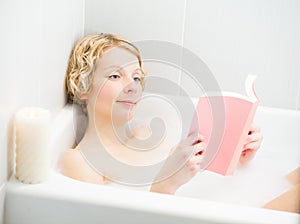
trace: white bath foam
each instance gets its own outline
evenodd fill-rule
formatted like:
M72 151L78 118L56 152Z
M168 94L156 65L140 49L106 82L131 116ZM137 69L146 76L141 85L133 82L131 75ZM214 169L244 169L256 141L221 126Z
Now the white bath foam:
M199 172L196 177L179 189L176 194L178 196L182 196L202 199L223 202L231 203L249 206L260 207L267 202L280 195L292 187L285 177L287 170L285 170L278 164L274 166L274 160L263 158L256 158L245 167L237 169L233 176L224 176L207 171Z

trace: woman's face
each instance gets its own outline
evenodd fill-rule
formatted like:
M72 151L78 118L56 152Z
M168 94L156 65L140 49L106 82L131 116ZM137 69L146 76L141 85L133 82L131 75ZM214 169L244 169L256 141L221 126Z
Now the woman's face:
M92 110L96 122L111 121L116 125L123 124L130 120L133 117L138 100L139 101L142 94L142 87L141 83L142 77L142 72L137 58L133 53L126 49L121 47L114 47L106 51L101 58L98 59L95 66L93 86L87 100L88 110Z

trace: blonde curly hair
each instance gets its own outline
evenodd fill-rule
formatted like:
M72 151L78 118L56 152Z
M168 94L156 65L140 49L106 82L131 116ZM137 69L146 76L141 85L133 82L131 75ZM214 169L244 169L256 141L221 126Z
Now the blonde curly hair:
M66 79L67 101L70 103L76 103L84 107L86 102L80 98L80 95L84 94L89 92L91 88L94 76L95 61L102 56L105 50L112 47L116 47L120 46L125 48L137 56L142 73L142 86L144 89L144 78L146 74L142 67L142 61L139 50L130 42L124 38L118 35L101 33L102 34L95 34L86 36L77 43L73 48L69 57L67 70L66 73Z

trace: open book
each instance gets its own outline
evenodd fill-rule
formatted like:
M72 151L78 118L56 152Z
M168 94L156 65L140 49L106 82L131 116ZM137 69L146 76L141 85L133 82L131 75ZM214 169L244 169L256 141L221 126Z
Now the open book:
M255 92L254 85L256 77L257 76L249 75L246 80L245 85L247 96L241 94L230 92L207 93L199 98L198 104L194 115L189 133L198 132L204 136L207 146L202 163L202 169L212 171L224 175L233 175L234 172L239 160L244 145L259 102Z

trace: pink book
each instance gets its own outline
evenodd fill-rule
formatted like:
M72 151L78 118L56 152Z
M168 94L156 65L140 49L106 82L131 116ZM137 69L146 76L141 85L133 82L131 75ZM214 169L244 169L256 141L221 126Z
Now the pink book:
M202 163L202 169L207 170L224 175L233 175L243 149L252 122L259 103L254 87L256 76L249 75L246 80L245 85L247 96L236 93L228 92L208 93L200 97L198 103L192 122L189 134L190 133L198 132L204 136L207 147Z

